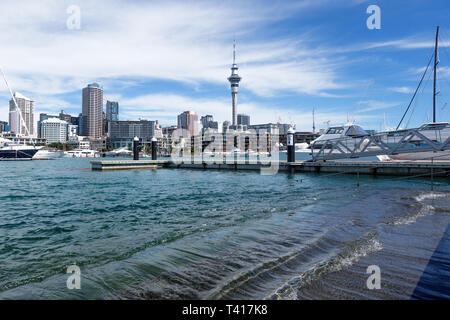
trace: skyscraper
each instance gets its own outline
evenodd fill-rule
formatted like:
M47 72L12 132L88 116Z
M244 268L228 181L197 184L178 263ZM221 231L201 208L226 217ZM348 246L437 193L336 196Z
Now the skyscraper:
M93 83L82 89L82 136L87 136L91 137L95 139L101 138L103 135L103 87L97 83Z
M232 104L232 125L235 126L237 125L237 97L239 85L241 78L237 73L238 68L235 62L235 42L233 45L233 63L231 68L231 72L232 72L230 77L228 77L228 81L229 81L231 86Z
M9 127L8 123L4 121L0 121L0 133L9 131Z
M106 105L106 119L108 122L111 121L118 121L119 119L119 103L116 101L111 101L107 100Z
M182 128L188 130L191 136L197 136L198 134L198 117L196 113L192 111L186 111L179 115L178 116L178 128Z
M11 99L9 103L10 107L9 112L10 110L9 117L10 131L17 134L21 134L26 135L26 134L33 135L34 133L34 101L28 98L17 92L13 94L23 118L23 121L21 121L19 111L17 110L13 99ZM26 127L29 131L27 133Z
M244 125L249 126L250 124L250 116L243 114L238 114L237 117L237 124L240 125Z

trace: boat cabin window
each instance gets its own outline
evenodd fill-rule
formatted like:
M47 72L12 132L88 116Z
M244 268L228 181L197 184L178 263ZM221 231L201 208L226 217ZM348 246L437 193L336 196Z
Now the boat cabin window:
M358 126L354 125L353 125L349 127L346 133L347 136L360 135L366 135L368 134L365 130Z
M425 124L420 127L421 130L441 130L445 128L448 124L449 123L433 123L429 124Z
M344 130L344 128L342 127L332 127L327 130L326 134L342 134Z

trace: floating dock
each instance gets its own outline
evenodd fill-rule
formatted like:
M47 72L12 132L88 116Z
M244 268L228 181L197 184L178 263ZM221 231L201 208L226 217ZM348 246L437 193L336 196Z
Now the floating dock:
M166 165L168 161L162 160L96 160L91 161L91 166L92 170L115 170L138 169L155 169L160 168L164 165Z
M375 161L320 161L316 162L300 161L289 163L285 161L281 161L260 163L250 163L244 160L238 160L231 163L213 163L209 162L197 163L176 163L170 160L93 160L91 163L92 170L114 170L135 169L182 168L205 170L209 169L216 170L260 170L263 168L269 168L272 164L272 168L277 171L294 173L299 172L332 173L337 173L400 176L421 176L450 177L450 162L434 162L402 161L377 162Z

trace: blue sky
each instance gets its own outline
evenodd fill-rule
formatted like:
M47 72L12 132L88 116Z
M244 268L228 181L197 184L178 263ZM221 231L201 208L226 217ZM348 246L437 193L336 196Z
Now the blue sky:
M383 129L384 114L390 127L396 126L409 101L433 50L435 29L437 25L441 26L438 83L438 120L450 121L450 92L450 8L445 1L351 1L314 0L292 1L67 1L45 0L41 1L13 1L0 4L0 40L2 44L0 59L13 90L20 92L35 100L36 113L43 112L57 113L62 109L73 114L81 113L81 90L87 83L98 82L104 86L104 99L119 100L121 120L142 118L158 120L165 125L176 124L176 115L185 110L195 110L199 115L212 114L218 121L231 120L231 97L227 79L232 58L232 42L236 38L238 71L242 77L238 101L238 112L250 114L252 123L275 122L292 123L300 130L311 130L313 106L316 111L316 127L327 127L325 123L342 124L349 119L368 128ZM417 126L431 117L432 93L432 78L427 75L410 120L409 127ZM366 25L368 5L378 5L381 10L381 30L369 30ZM80 7L80 30L67 29L67 9L71 4ZM3 82L0 86L0 120L7 120L9 95Z

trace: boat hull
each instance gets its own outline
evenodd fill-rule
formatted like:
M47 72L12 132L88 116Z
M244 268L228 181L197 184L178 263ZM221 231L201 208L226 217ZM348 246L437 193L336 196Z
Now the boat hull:
M0 150L0 160L31 160L38 150L36 149L26 149L22 150L18 149L19 150Z

